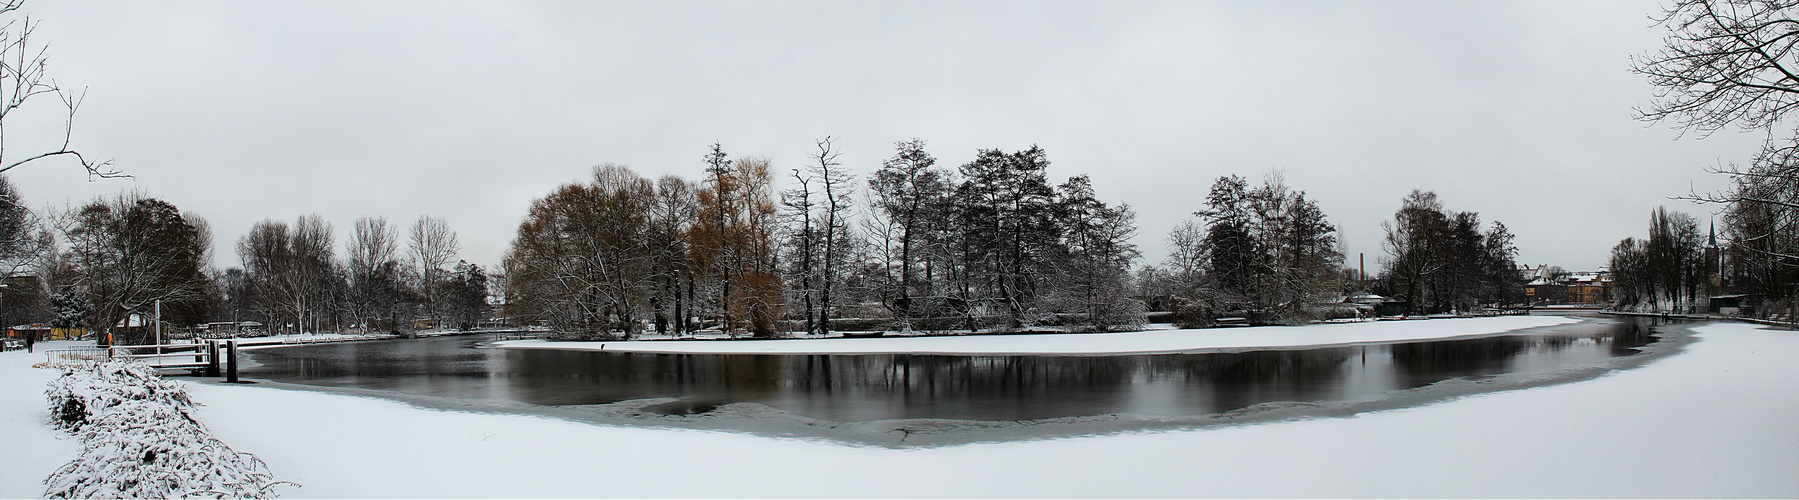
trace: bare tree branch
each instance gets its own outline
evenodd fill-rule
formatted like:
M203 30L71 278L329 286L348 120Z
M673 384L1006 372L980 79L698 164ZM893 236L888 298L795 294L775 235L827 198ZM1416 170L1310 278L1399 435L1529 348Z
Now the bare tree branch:
M131 177L112 167L112 160L95 161L71 147L74 119L86 95L85 88L79 93L66 92L54 79L49 79L46 72L48 53L46 45L33 45L31 37L37 25L29 16L21 20L9 20L0 26L0 174L27 163L58 157L74 158L88 174L90 179ZM8 160L5 137L6 126L11 124L5 119L42 94L56 94L66 112L63 122L62 139L59 147L46 151L27 151L23 159ZM0 5L0 15L17 11L24 0L9 0Z

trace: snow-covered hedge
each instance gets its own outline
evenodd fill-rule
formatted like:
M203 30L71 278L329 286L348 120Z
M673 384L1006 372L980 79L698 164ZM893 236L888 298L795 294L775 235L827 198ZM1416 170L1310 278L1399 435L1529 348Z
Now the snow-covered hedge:
M293 484L274 480L265 463L249 454L237 452L210 435L191 414L195 404L179 384L163 379L144 363L131 360L116 360L64 369L63 375L52 381L47 392L54 425L76 435L85 447L80 455L45 479L49 498L121 498L224 497L267 498L277 496L273 489L278 484Z

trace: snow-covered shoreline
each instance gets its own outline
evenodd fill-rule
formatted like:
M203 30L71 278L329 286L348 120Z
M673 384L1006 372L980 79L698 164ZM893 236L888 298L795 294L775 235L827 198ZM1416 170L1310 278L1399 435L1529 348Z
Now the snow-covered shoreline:
M713 354L860 354L879 353L983 355L990 354L1030 354L1053 355L1122 354L1302 347L1429 340L1500 334L1519 330L1577 323L1581 320L1562 316L1510 316L1502 317L1442 319L1423 321L1392 321L1292 326L1166 330L1087 334L972 335L915 337L841 338L758 340L645 340L614 342L578 342L535 340L495 341L494 347L524 349L598 350L632 352Z
M1792 425L1799 402L1799 333L1736 323L1703 324L1682 351L1641 366L1577 382L1460 397L1430 405L1325 418L1196 429L1150 431L901 450L723 432L596 425L540 416L436 410L387 399L189 381L189 392L203 405L196 415L220 438L265 460L277 476L306 485L283 493L291 497L1402 497L1799 497L1799 428ZM55 371L28 368L44 354L0 353L0 497L35 497L43 493L42 477L75 455L74 443L47 427L42 385Z

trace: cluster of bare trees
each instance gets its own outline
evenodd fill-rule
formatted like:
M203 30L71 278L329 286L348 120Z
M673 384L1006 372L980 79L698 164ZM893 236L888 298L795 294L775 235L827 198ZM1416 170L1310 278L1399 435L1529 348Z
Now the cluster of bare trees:
M698 184L670 175L653 182L622 166L608 164L596 168L591 183L566 185L534 202L505 260L507 287L513 308L508 314L553 327L556 331L573 338L630 338L639 334L646 318L661 332L684 333L701 327L695 318L710 317L727 330L745 329L759 336L775 336L784 306L775 263L774 206L767 160L756 158L729 159L717 144L707 156L707 177Z
M1371 292L1402 300L1412 312L1467 311L1480 304L1521 302L1523 282L1514 263L1513 235L1498 221L1483 231L1476 212L1446 212L1433 192L1415 191L1405 198L1393 221L1384 222L1386 258L1377 280L1365 280L1358 269L1345 267L1336 228L1306 192L1289 188L1280 174L1270 174L1258 187L1235 175L1218 178L1206 197L1206 208L1171 231L1168 238L1169 255L1161 266L1141 268L1136 279L1137 293L1156 307L1174 312L1174 322L1188 326L1209 326L1221 317L1235 317L1253 324L1293 324L1353 313L1338 302L1347 294Z
M1153 286L1172 296L1167 306L1176 313L1175 322L1190 326L1208 326L1220 317L1239 317L1256 324L1287 324L1317 319L1319 306L1341 292L1338 281L1343 253L1337 248L1336 231L1316 204L1301 191L1291 190L1280 176L1272 174L1253 190L1245 179L1234 175L1217 178L1206 199L1206 209L1195 214L1200 221L1186 220L1169 235L1170 254L1162 269L1142 278L1162 282Z
M221 307L214 316L234 321L258 321L274 332L368 331L405 333L417 328L474 328L487 314L488 280L481 268L464 262L452 264L460 248L456 235L441 218L422 216L410 227L405 253L401 254L399 230L382 217L362 217L355 222L351 240L345 243L347 261L336 258L333 226L317 214L300 216L293 224L269 219L256 224L235 246L243 267L226 268L217 278Z
M138 331L130 338L108 337L112 329L133 313L153 318L161 307L192 309L204 307L208 281L204 273L211 242L210 231L203 219L182 214L175 206L161 200L126 194L107 200L95 200L67 215L61 231L68 244L67 257L74 270L72 289L86 300L87 327L98 335L122 343L149 343L148 332Z
M8 278L0 299L0 317L10 324L42 323L59 328L86 328L99 338L121 343L153 342L151 322L159 320L169 328L185 329L211 321L260 322L271 332L375 331L408 332L416 328L472 328L487 318L490 281L479 265L452 262L460 246L442 219L422 217L413 225L407 254L401 255L396 229L379 217L358 219L353 240L346 244L347 262L336 256L332 225L316 215L301 216L292 224L269 220L258 223L236 243L242 265L215 272L211 265L212 236L207 222L159 199L129 192L41 215L23 206L10 183L0 176L0 260Z
M843 284L844 268L852 258L851 226L850 222L854 207L854 178L845 171L838 159L841 155L835 148L831 137L816 141L817 151L808 156L813 161L803 170L794 168L792 175L797 186L782 194L783 224L788 228L790 251L788 273L791 283L793 304L798 305L805 332L823 335L831 331L831 309L826 305L834 303L833 290L840 290Z
M63 210L33 211L22 205L17 192L5 178L0 176L0 264L6 267L5 293L0 299L0 315L10 324L44 323L61 328L88 328L101 339L126 343L151 342L151 328L117 329L121 325L143 324L159 315L179 323L205 317L209 304L210 280L206 273L211 236L205 220L183 213L169 202L129 192ZM126 321L131 315L139 315L139 322Z
M1134 232L1134 215L1127 206L1110 206L1098 200L1085 176L1052 188L1043 172L1049 161L1040 147L1012 153L986 149L955 174L938 167L921 140L902 141L894 157L871 175L864 188L843 164L832 138L819 139L807 165L792 170L793 189L773 193L768 159L728 157L716 143L704 158L704 177L696 183L669 175L653 183L616 164L596 167L592 183L565 185L533 205L506 260L507 291L517 298L513 314L548 325L574 338L630 338L650 324L659 332L678 334L705 327L768 337L793 330L824 335L851 319L857 329L945 330L1061 324L1100 330L1132 327L1143 322L1142 305L1130 297L1129 268L1137 253L1128 240Z
M1433 192L1414 190L1403 201L1393 220L1381 223L1385 231L1383 268L1377 290L1406 299L1407 312L1466 312L1480 304L1516 304L1524 301L1523 282L1514 259L1516 252L1512 235L1504 224L1495 221L1483 232L1479 213L1447 211Z
M1652 104L1637 111L1643 120L1672 122L1678 129L1706 134L1731 127L1768 134L1761 150L1747 166L1715 167L1714 172L1732 178L1731 188L1721 192L1689 195L1697 201L1721 205L1726 263L1722 272L1730 288L1752 295L1751 309L1796 311L1799 290L1799 238L1799 133L1789 119L1799 103L1799 26L1799 0L1678 0L1669 5L1658 21L1669 29L1663 50L1634 59L1633 68L1659 89ZM1655 253L1627 239L1614 254L1627 258ZM1643 287L1636 301L1669 301L1669 289Z
M1659 207L1651 213L1650 233L1646 239L1626 238L1613 248L1609 262L1610 268L1614 274L1614 293L1617 307L1650 311L1691 311L1702 291L1708 291L1712 288L1711 278L1717 270L1715 264L1708 261L1696 219L1688 214L1668 211L1665 207Z

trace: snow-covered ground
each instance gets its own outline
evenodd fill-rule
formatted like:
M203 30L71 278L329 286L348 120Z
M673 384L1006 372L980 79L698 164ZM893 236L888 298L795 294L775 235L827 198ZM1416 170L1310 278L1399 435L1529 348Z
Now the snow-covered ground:
M1705 325L1686 350L1645 366L1575 383L1466 397L1423 407L1367 413L1359 416L1228 427L899 450L706 431L608 427L540 417L430 410L388 400L250 386L192 383L189 392L204 405L197 414L225 443L266 460L277 478L305 485L286 494L292 497L1255 497L1269 496L1376 497L1799 497L1799 367L1799 333L1742 324ZM75 454L71 443L43 425L42 385L53 373L25 368L25 354L0 353L0 439L5 439L0 470L0 498L41 495L38 480Z
M538 348L672 353L773 354L913 353L918 354L1104 354L1172 352L1206 349L1237 349L1257 347L1284 347L1393 342L1458 337L1574 323L1580 320L1559 316L1510 316L1504 317L1442 319L1423 321L1394 321L1259 327L1165 330L1095 334L972 335L886 338L842 338L726 341L716 340L654 340L615 342L565 342L538 340L501 341L495 345L510 348Z
M76 457L79 451L79 442L72 436L52 428L48 423L46 391L48 382L60 374L58 370L33 368L33 364L46 362L45 350L62 348L77 344L91 346L92 342L47 341L36 343L35 352L11 351L0 353L0 498L33 498L41 496L46 489L42 481L58 468Z

